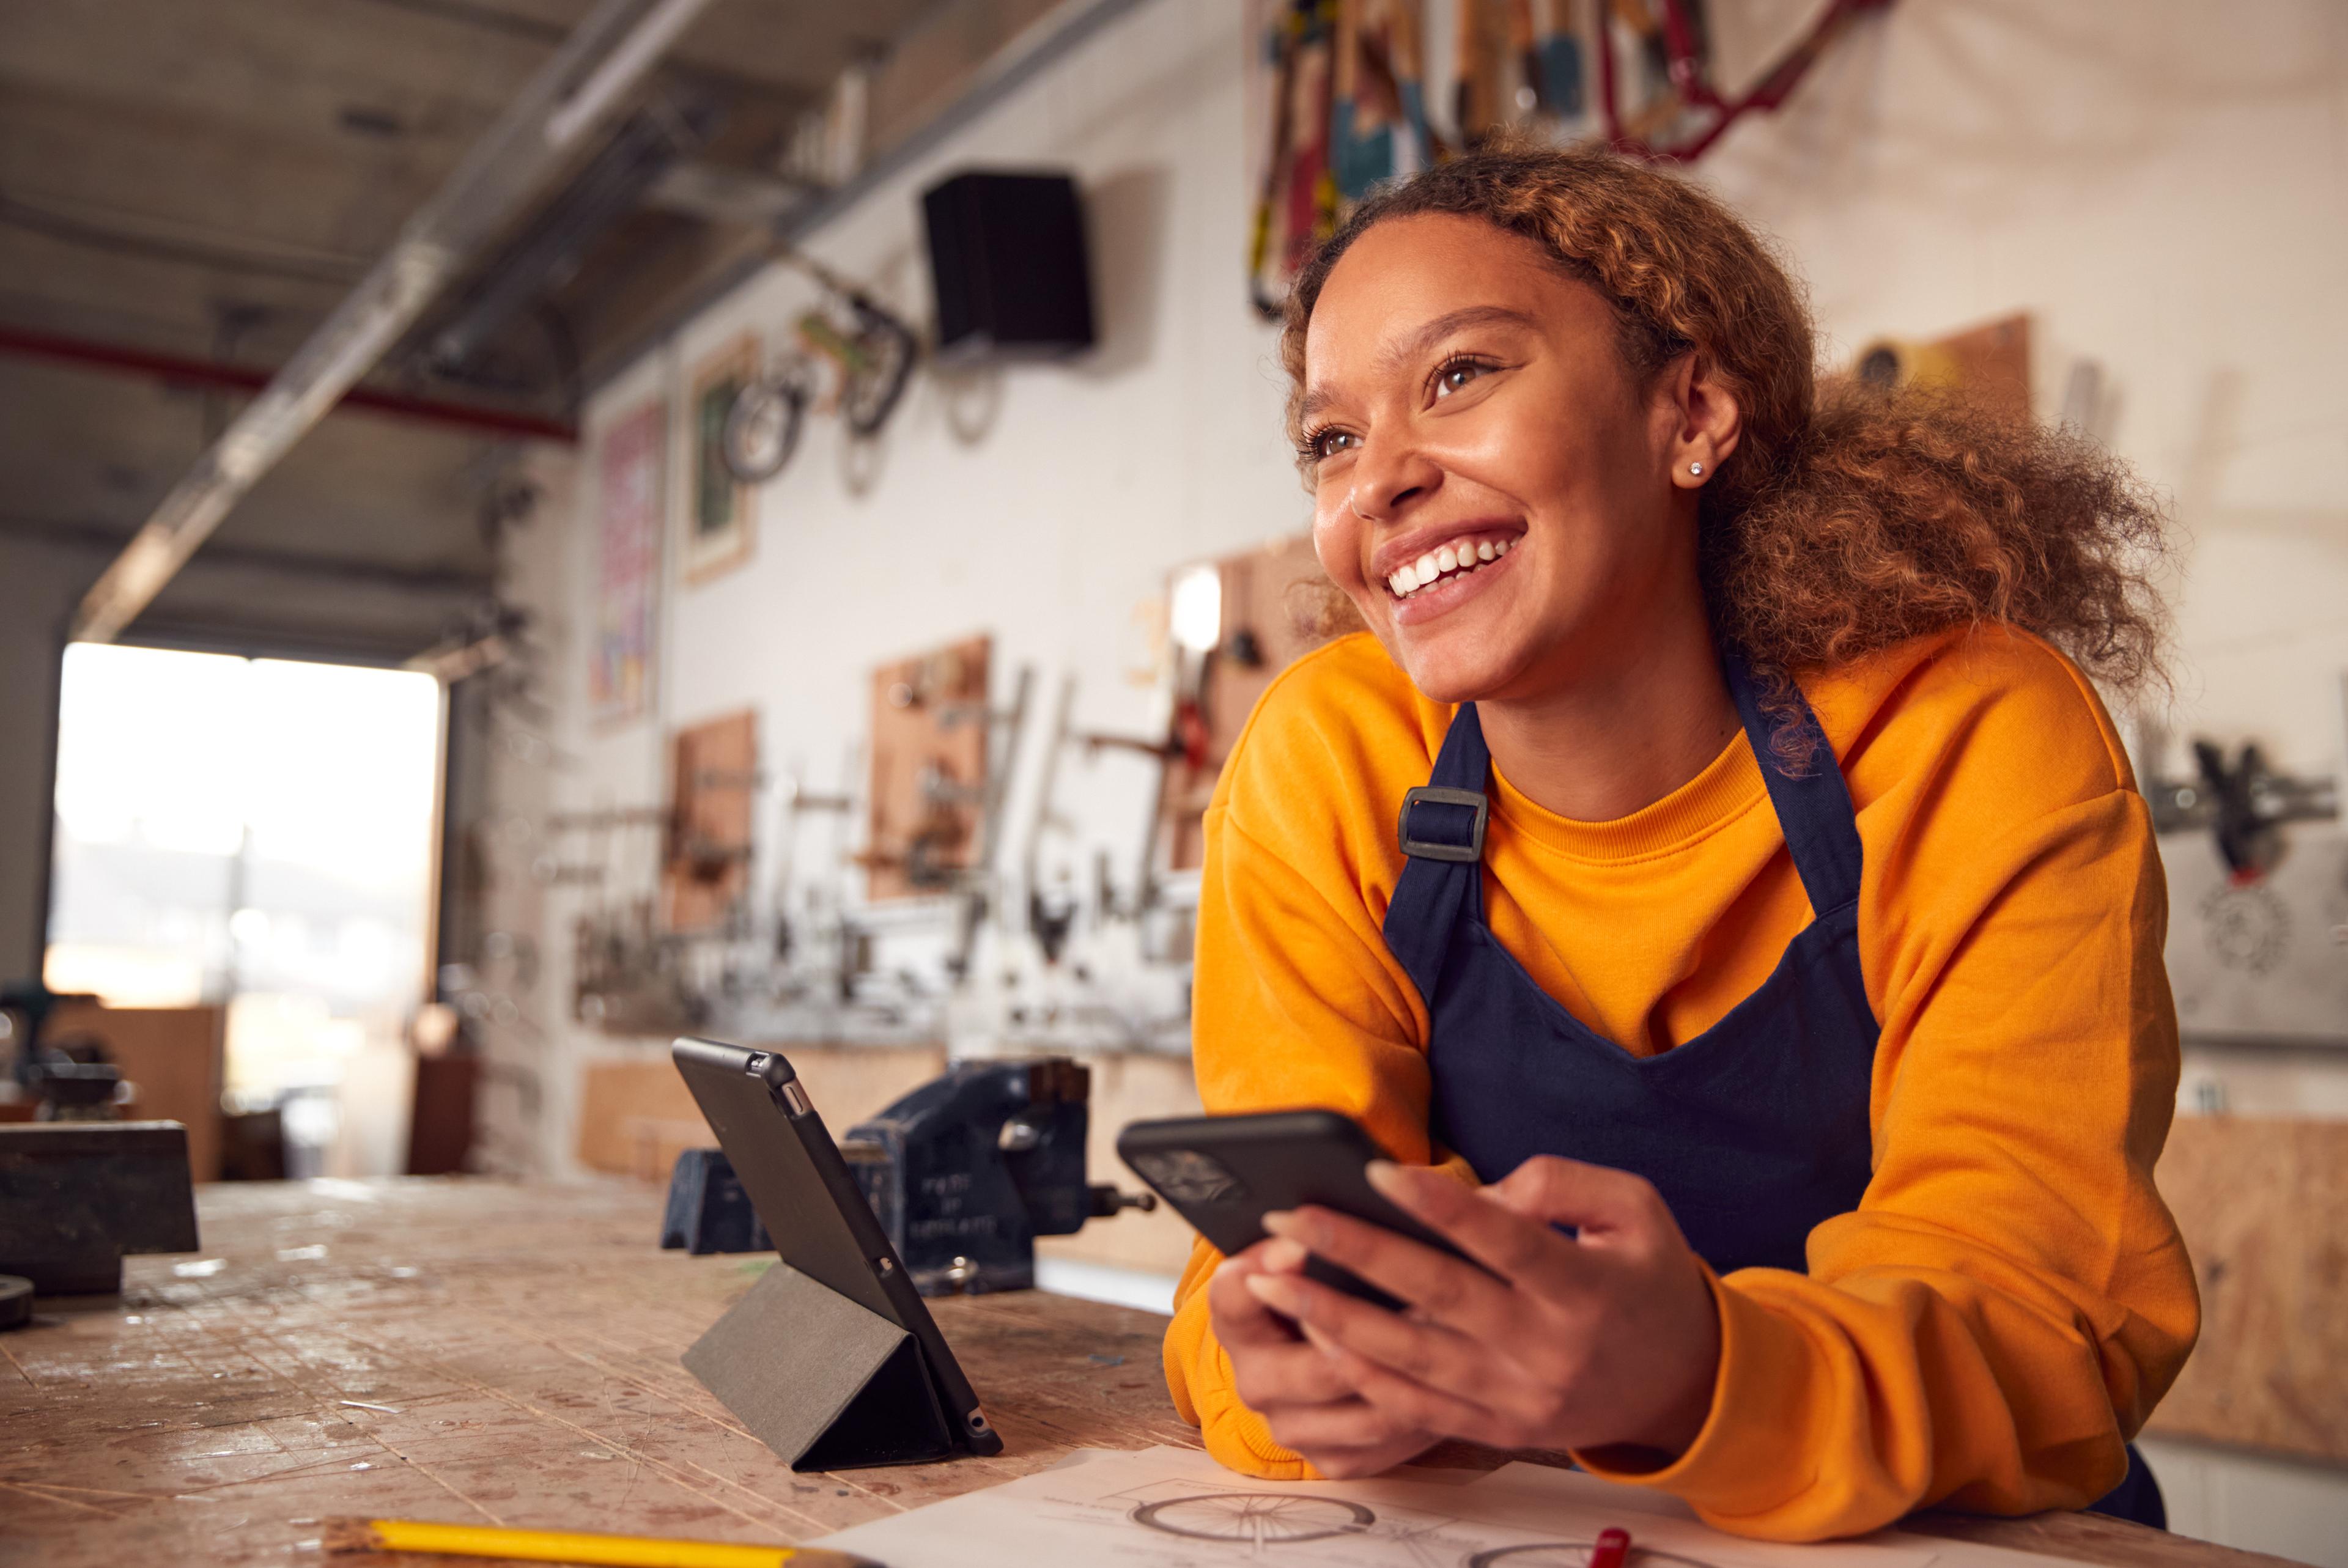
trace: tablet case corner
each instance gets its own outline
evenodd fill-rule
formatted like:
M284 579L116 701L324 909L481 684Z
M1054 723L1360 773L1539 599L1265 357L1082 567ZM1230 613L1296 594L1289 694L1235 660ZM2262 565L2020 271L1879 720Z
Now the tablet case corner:
M943 1460L960 1451L916 1339L902 1327L778 1260L682 1358L683 1363L750 1431L798 1471L822 1471Z

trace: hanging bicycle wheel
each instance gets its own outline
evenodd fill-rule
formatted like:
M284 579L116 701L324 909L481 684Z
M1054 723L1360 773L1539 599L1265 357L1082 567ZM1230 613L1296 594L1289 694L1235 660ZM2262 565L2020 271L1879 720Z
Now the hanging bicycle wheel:
M726 420L720 450L728 471L738 480L749 485L770 479L788 464L799 440L810 395L809 379L804 366L794 363L776 368L747 384L737 395Z
M861 436L874 436L888 420L904 392L919 354L913 332L893 315L858 295L850 301L859 323L855 341L859 362L846 372L841 400L842 417L851 431Z

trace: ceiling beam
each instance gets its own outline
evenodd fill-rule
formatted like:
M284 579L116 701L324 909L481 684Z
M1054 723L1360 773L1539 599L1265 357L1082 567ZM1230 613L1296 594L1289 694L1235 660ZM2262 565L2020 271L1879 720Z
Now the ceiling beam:
M386 255L182 478L84 598L70 630L76 640L110 641L143 610L247 492L379 359L460 270L576 152L589 131L602 123L708 0L602 0L541 68L435 195L409 219Z
M260 572L312 581L354 582L429 594L476 595L495 586L495 573L437 565L416 565L285 552L229 544L212 546L185 581L191 583L213 571ZM121 529L95 523L21 516L0 510L0 539L26 540L64 550L109 554L119 549L128 537Z
M0 325L0 353L159 379L170 384L254 391L266 387L275 373L220 362L160 353L118 344ZM414 396L355 385L343 394L337 407L387 414L484 435L575 444L578 433L573 424L514 410Z

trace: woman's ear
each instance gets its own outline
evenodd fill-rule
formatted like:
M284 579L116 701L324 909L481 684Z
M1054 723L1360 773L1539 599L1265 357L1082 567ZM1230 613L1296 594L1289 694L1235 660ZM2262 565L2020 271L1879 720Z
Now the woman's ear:
M1717 376L1708 358L1693 350L1678 358L1663 377L1669 397L1672 436L1667 446L1673 484L1691 488L1702 487L1735 449L1741 439L1742 412L1735 395Z

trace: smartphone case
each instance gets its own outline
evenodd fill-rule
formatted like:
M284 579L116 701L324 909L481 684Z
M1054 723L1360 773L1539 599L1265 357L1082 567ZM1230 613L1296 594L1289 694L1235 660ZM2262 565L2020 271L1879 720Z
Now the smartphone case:
M1265 1238L1261 1218L1266 1211L1317 1204L1368 1221L1450 1255L1465 1258L1455 1245L1399 1209L1368 1184L1363 1168L1385 1153L1360 1125L1338 1112L1306 1110L1158 1119L1130 1122L1119 1134L1116 1147L1121 1158L1217 1249L1229 1256ZM1340 1266L1314 1255L1305 1263L1306 1276L1391 1311L1406 1304Z

